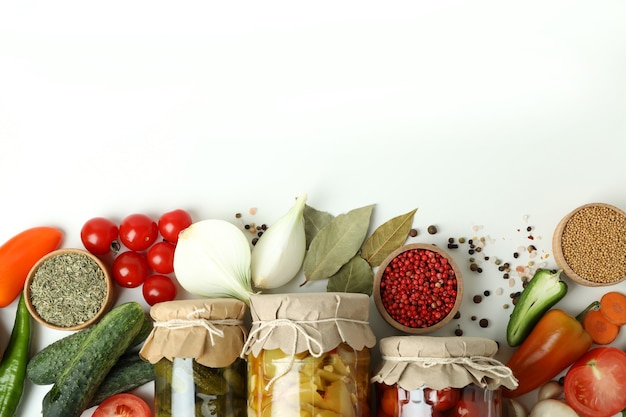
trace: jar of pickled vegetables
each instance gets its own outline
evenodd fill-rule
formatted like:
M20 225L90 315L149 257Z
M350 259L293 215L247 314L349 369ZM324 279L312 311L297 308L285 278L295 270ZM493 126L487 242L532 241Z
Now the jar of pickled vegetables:
M509 368L493 358L498 349L496 341L484 338L472 337L393 336L380 340L381 363L372 376L377 402L377 417L502 417L501 387L513 388L517 387L517 382Z
M375 345L376 339L368 323L370 302L368 295L352 293L305 293L299 294L281 294L253 295L250 300L252 327L244 349L248 365L248 417L314 417L370 417L370 348Z
M150 312L155 324L153 330L146 340L140 352L141 358L155 364L155 417L243 417L247 416L246 399L247 365L241 355L247 332L242 322L247 308L244 302L234 299L208 299L204 300L179 300L155 304Z

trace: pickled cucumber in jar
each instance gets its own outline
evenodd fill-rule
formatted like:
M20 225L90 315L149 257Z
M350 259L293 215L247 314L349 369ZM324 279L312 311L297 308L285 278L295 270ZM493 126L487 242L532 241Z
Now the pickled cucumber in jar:
M232 365L222 368L212 368L201 365L191 358L174 358L173 362L163 358L155 366L155 400L156 405L155 417L243 417L247 416L246 405L246 365L244 360L240 359L235 361Z

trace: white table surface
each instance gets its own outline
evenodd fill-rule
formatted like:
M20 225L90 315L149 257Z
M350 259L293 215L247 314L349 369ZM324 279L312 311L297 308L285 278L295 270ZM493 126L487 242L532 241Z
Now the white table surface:
M414 225L422 233L412 240L446 245L448 237L485 236L489 254L510 259L517 248L529 244L525 228L532 225L535 245L552 268L551 235L558 221L574 207L599 200L625 209L626 65L626 2L534 1L519 3L494 1L382 2L153 2L141 1L96 3L60 0L56 2L3 2L0 6L0 171L2 195L1 242L27 228L48 223L65 230L64 247L80 247L79 230L85 220L99 215L120 219L136 211L156 216L172 208L187 208L196 219L220 218L234 221L234 213L257 207L257 214L249 219L270 224L290 206L295 196L307 191L311 206L337 215L367 204L375 204L372 227L417 207ZM497 269L487 266L481 275L470 273L464 250L450 252L462 267L466 287L461 319L436 334L450 335L458 323L467 335L490 337L504 344L508 296L522 287L517 279L512 288ZM604 291L573 285L560 306L575 314ZM41 400L48 388L27 385L18 416L39 416ZM66 334L35 326L32 344L33 353ZM16 302L0 311L0 345L4 349L15 315ZM371 323L379 339L394 333L372 306ZM279 291L324 291L325 282L300 288L301 277ZM140 289L120 291L119 301L142 300ZM476 305L471 296L488 288L493 293ZM491 326L483 329L468 317L489 317ZM137 392L151 401L150 384ZM430 236L425 229L435 223L440 233ZM503 346L498 356L505 361L511 352ZM613 345L626 347L626 332ZM522 398L527 405L534 402L534 393ZM626 285L611 287L626 292Z

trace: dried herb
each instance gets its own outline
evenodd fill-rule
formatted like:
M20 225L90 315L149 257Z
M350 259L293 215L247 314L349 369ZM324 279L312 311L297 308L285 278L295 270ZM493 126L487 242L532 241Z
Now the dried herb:
M104 273L97 263L87 255L79 253L64 253L50 258L42 263L35 273L30 287L32 304L37 312L46 322L61 327L71 327L85 322L95 316L100 309L106 297L107 288Z
M332 292L342 292L363 293L371 296L373 290L373 272L371 267L368 262L359 255L355 255L347 264L343 265L337 273L329 278L327 285L327 291Z
M303 267L306 281L326 279L335 274L338 270L355 256L366 238L374 205L370 205L355 209L347 213L335 217L330 223L320 230L311 243L304 260Z
M311 242L318 232L331 222L334 217L333 215L327 212L321 211L305 204L304 212L303 213L305 221L306 246L308 250Z
M379 266L389 254L401 246L405 243L412 226L413 219L417 209L415 209L407 213L393 218L378 227L366 241L363 246L361 256L373 267Z

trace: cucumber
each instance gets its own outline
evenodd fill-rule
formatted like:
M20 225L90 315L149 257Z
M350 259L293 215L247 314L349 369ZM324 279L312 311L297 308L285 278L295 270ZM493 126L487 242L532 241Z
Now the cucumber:
M142 359L137 352L131 352L123 355L109 372L87 407L88 408L98 405L104 400L109 397L116 394L130 391L154 380L155 376L154 366L150 363Z
M55 383L59 375L68 365L80 349L82 345L89 335L95 329L95 324L87 328L76 332L54 342L42 349L31 358L28 363L26 373L28 379L33 383L39 385L46 385ZM140 332L136 335L131 343L129 350L133 349L144 342L153 328L153 323L148 314L144 314L144 321Z
M42 417L79 417L86 408L94 396L98 388L117 361L129 347L132 341L142 328L145 313L142 306L136 302L127 302L116 307L104 316L95 326L71 361L58 377L56 382L44 397L42 403Z

